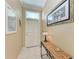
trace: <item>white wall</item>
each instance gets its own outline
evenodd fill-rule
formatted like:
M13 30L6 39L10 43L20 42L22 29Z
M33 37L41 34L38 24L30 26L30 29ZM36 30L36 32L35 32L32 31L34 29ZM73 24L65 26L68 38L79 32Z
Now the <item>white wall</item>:
M42 18L43 23L41 24L43 24L42 29L42 31L48 31L49 35L48 34L49 37L52 41L54 43L59 47L61 48L66 52L72 56L74 56L74 23L73 22L71 23L67 23L58 25L52 26L47 27L46 24L46 16L49 12L55 8L57 4L61 2L63 0L48 0L46 5L43 10L42 15L43 13ZM71 5L70 10L70 19L73 19L73 0L69 0L71 1L70 4L71 4L70 7Z
M17 19L17 27L16 25L17 29L17 32L9 34L6 34L5 47L6 52L5 53L6 56L4 57L7 59L17 59L18 54L19 54L21 49L24 45L23 46L24 42L24 39L23 41L24 37L23 38L24 33L23 35L24 29L23 31L24 22L22 18L22 7L19 0L6 0L7 3L16 11L17 15L16 17L17 17L16 21ZM19 24L19 19L20 19L22 24L20 28Z

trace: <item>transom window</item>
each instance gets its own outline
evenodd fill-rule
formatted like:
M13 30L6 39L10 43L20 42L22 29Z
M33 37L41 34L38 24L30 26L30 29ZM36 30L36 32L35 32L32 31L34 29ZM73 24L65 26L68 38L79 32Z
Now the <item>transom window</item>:
M27 11L26 12L26 18L29 19L35 19L39 20L40 18L40 13L39 12Z

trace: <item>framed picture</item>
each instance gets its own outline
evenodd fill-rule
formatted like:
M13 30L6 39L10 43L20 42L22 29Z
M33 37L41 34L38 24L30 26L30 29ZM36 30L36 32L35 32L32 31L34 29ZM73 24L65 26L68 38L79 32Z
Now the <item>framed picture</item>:
M69 10L70 6L69 8L70 4L69 6L70 2L69 0L66 0L64 1L60 4L52 11L50 11L52 12L47 15L47 25L58 23L64 21L69 20L70 16L70 8Z

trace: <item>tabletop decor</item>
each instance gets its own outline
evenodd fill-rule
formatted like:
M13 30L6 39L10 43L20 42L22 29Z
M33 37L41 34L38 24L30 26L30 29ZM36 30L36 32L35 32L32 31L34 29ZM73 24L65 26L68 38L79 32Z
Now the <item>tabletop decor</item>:
M44 42L47 42L47 37L48 33L47 32L43 32L44 38Z

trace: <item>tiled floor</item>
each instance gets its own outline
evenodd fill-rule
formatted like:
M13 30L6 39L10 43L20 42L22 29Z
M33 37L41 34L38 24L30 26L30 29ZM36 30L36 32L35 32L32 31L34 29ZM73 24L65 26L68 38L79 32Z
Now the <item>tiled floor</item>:
M18 59L41 59L41 54L40 47L34 47L30 48L23 48L20 54L19 53ZM44 56L43 59L48 59L48 57L46 56ZM44 50L43 48L43 52L46 52Z

